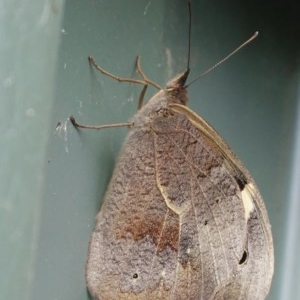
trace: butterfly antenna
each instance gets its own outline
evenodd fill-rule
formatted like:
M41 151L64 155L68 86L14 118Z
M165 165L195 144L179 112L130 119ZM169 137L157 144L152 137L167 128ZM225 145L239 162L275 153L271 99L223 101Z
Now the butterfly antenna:
M188 55L187 68L187 72L191 71L190 70L190 61L191 45L191 33L192 21L191 4L191 0L188 0L189 17L189 23L188 40Z
M191 40L191 0L188 0L189 18L189 27L188 36L189 34L188 41L188 54L187 67L184 73L182 74L181 75L179 79L178 78L178 83L179 83L181 87L185 87L185 83L187 79L190 72L190 64Z
M233 51L221 60L211 67L205 71L187 85L185 86L187 87L189 86L198 80L202 77L206 75L229 59L232 56L243 48L251 42L258 36L259 32L257 30L251 37L239 46Z

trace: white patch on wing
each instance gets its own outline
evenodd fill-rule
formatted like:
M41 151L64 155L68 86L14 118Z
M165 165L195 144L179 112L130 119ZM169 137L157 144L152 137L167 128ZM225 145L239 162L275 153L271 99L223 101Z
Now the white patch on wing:
M252 183L248 183L250 184L247 184L241 193L243 203L245 211L245 217L247 222L250 217L250 213L254 210L255 207L253 199L254 197L254 192L255 188Z

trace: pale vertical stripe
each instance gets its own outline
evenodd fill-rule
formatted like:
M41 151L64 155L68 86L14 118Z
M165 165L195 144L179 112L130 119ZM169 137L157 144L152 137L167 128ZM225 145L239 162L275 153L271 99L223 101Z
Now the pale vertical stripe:
M291 177L289 200L289 205L287 217L288 217L286 231L286 238L284 242L285 248L284 257L282 267L282 282L280 290L280 296L278 299L293 300L299 297L300 290L299 287L299 269L300 265L299 260L300 234L300 192L300 75L299 73L298 90L298 95L297 118L294 143L293 162Z

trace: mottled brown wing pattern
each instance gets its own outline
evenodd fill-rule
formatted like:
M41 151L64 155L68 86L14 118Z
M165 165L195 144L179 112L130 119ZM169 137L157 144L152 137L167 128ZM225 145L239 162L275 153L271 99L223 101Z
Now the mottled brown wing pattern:
M250 271L260 273L265 256L263 252L264 236L264 229L256 214L260 213L255 209L247 226L244 206L238 184L225 163L220 151L212 151L209 140L182 113L169 117L156 119L147 130L134 129L130 132L120 156L101 211L98 217L98 222L91 241L88 265L89 289L97 299L263 299L259 297L248 297L250 288L252 296L256 293L255 286L257 282L246 281ZM252 240L251 229L256 236L258 229L261 233L261 241ZM252 261L253 255L262 256L258 263ZM244 252L249 256L246 263L241 263Z
M89 289L97 299L146 299L150 292L154 292L152 299L159 297L167 299L165 287L169 291L174 284L174 277L169 274L175 274L179 235L179 217L166 206L163 198L156 184L153 136L151 132L132 131L127 138L112 179L99 216L95 231L91 240L89 258L87 270ZM163 275L163 270L165 270L165 281Z
M218 152L212 152L208 141L199 130L192 125L184 115L174 117L173 123L169 118L165 126L161 124L157 126L160 130L168 126L165 133L155 133L156 149L165 149L162 151L156 150L157 174L157 183L169 208L178 214L180 219L180 229L178 259L178 263L183 269L182 276L178 281L191 280L185 283L192 288L184 290L190 291L194 290L197 297L188 299L200 299L202 294L206 300L213 295L217 288L223 286L232 278L234 269L242 256L247 236L247 225L245 219L241 218L244 214L244 209L237 183L227 169L222 156L216 156Z
M273 257L272 240L268 218L262 199L251 177L231 151L225 155L216 149L215 145L211 146L211 140L207 139L206 135L191 123L186 115L176 117L177 125L172 129L166 130L166 134L156 134L157 145L156 149L162 149L161 145L165 145L164 149L169 149L157 155L161 160L156 159L158 166L164 166L157 172L162 192L169 201L169 207L178 213L180 217L181 228L189 228L181 231L179 253L179 261L188 254L190 263L198 259L200 250L200 265L198 269L204 274L202 280L197 279L200 286L207 290L198 290L198 298L186 298L191 299L205 299L263 299L267 295L273 272ZM241 186L234 175L239 173L241 170L246 179L245 186ZM157 132L161 132L161 128L172 125L170 118L164 125L159 123ZM186 237L195 237L189 243L195 252L194 258L188 245ZM224 162L228 156L234 159L233 163ZM234 163L238 167L235 172L230 168ZM190 224L192 219L195 224ZM194 245L199 245L195 250Z

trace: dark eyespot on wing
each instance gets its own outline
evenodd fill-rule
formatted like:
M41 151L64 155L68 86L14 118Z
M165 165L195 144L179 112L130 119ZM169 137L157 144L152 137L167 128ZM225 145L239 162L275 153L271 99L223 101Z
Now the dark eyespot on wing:
M246 178L244 177L240 177L234 176L234 178L238 185L240 189L240 191L243 191L247 183L248 183Z
M248 251L245 249L241 258L239 262L240 265L245 264L247 262L248 258Z

